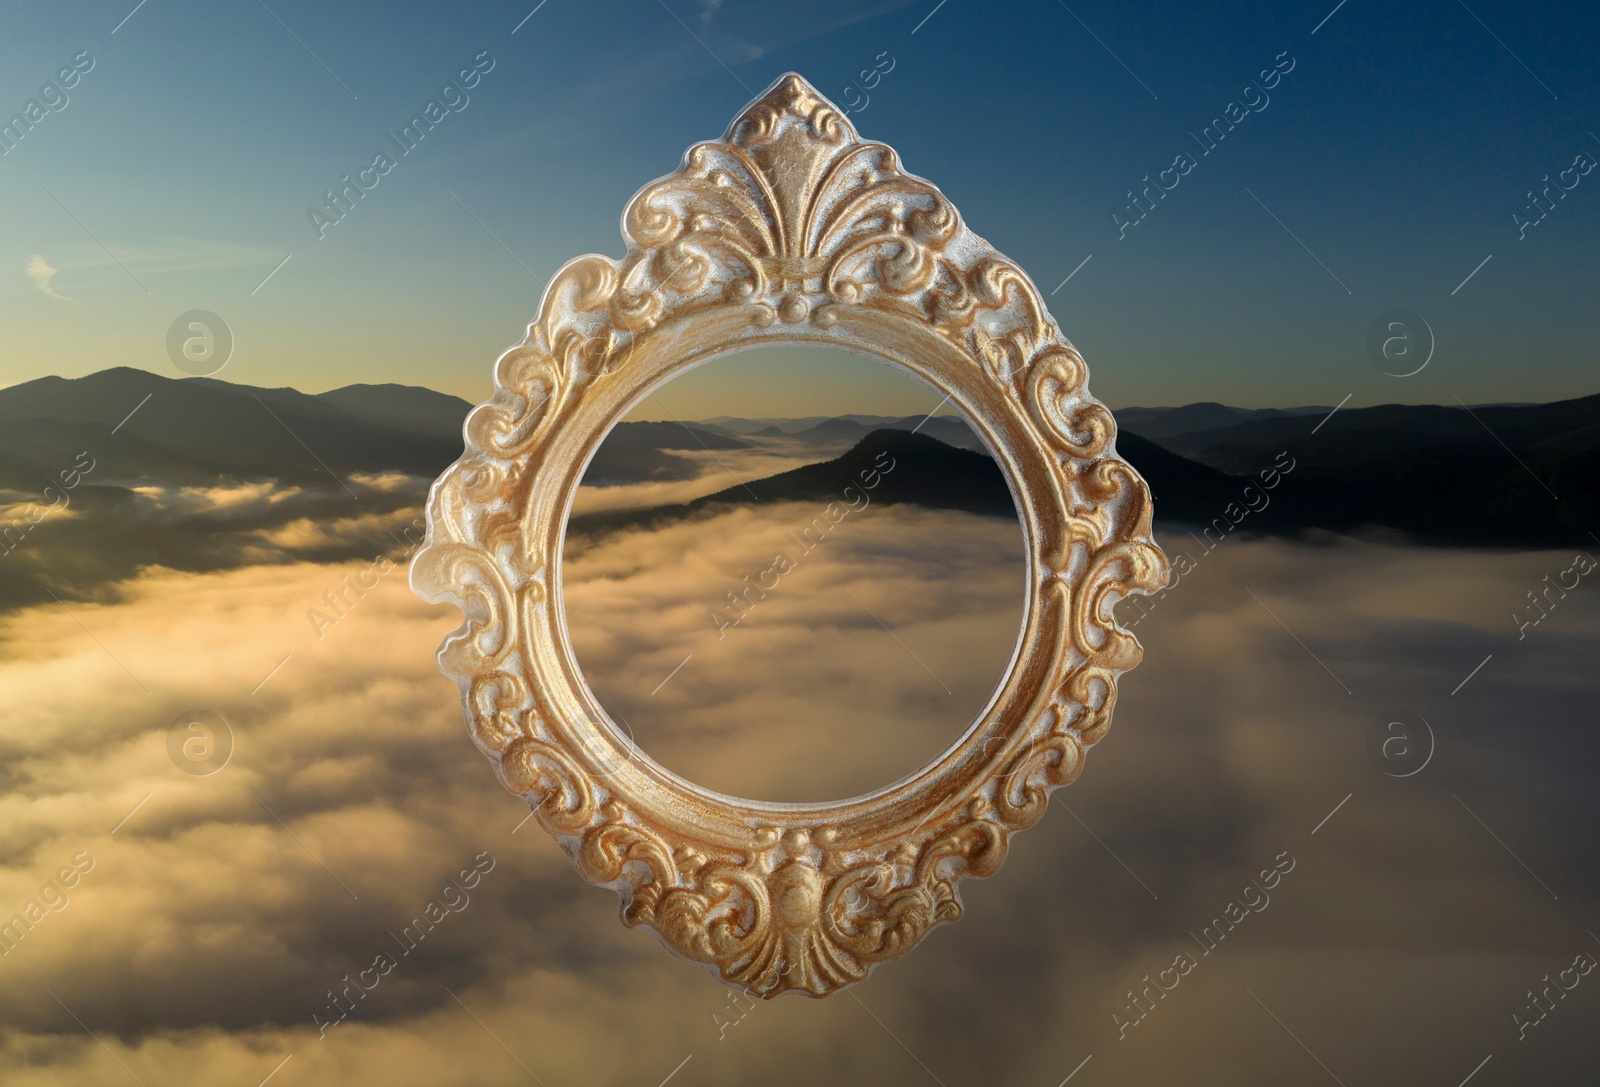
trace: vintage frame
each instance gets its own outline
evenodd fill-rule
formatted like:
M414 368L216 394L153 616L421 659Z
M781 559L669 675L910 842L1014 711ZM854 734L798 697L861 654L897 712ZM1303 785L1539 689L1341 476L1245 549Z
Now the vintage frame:
M679 169L636 193L624 212L625 257L580 256L556 272L525 340L498 359L495 394L467 419L464 454L431 489L426 543L412 567L412 585L425 600L460 606L465 621L440 647L439 668L459 685L470 733L509 790L525 799L586 880L619 893L624 924L649 927L669 950L753 994L830 994L913 948L934 926L962 915L957 881L996 873L1011 834L1041 819L1051 790L1071 782L1110 723L1117 676L1140 661L1142 648L1111 614L1123 594L1153 592L1167 583L1168 562L1151 538L1151 498L1142 478L1115 454L1113 417L1086 389L1087 370L1025 273L970 230L935 186L902 170L890 146L861 140L848 119L800 76L788 73L744 109L720 139L690 147ZM891 362L945 393L989 443L1010 482L1025 532L1030 593L1009 673L981 717L942 755L912 776L850 801L813 804L759 803L711 793L637 754L586 686L567 634L558 576L566 517L585 466L614 422L651 389L695 364L742 348L779 344L829 345Z

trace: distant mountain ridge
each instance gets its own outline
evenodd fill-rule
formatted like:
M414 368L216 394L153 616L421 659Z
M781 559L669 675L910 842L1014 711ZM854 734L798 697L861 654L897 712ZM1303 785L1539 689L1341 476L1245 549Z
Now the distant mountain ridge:
M594 536L625 529L647 529L690 518L721 506L782 502L809 502L822 507L829 503L868 505L914 504L927 508L958 510L988 516L1015 517L1015 509L1007 482L997 463L987 455L955 448L922 433L878 428L865 436L840 457L755 480L749 480L687 502L643 508L596 512L570 518L569 533Z
M25 487L41 474L47 479L64 456L86 449L104 464L102 479L149 478L196 484L227 478L279 478L307 480L354 471L397 471L432 477L462 452L461 425L471 405L431 390L406 386L351 386L315 396L287 388L265 389L200 378L172 379L132 368L117 368L76 379L46 378L0 390L0 485Z
M986 451L982 441L960 416L949 414L894 416L842 414L837 416L815 416L795 418L765 418L753 419L725 416L696 421L693 425L729 435L768 438L788 438L807 444L824 445L842 441L854 443L875 429L913 430L928 433L949 445L979 451Z
M375 423L411 431L438 432L459 431L472 406L460 398L422 387L388 383L379 385L356 384L313 395L315 399L335 406L353 415Z
M1275 494L1272 512L1260 524L1284 532L1311 527L1346 533L1375 527L1397 530L1425 543L1516 546L1593 546L1600 521L1600 395L1544 404L1482 406L1386 405L1316 414L1257 415L1222 426L1171 433L1159 443L1183 457L1241 478L1266 466L1282 450L1299 464L1293 479ZM1157 515L1163 512L1158 489Z
M1167 427L1168 436L1161 440L1132 422L1127 428L1161 441L1173 451L1230 470L1241 470L1260 458L1264 450L1311 439L1314 429L1323 448L1316 461L1321 464L1359 460L1365 448L1383 447L1388 452L1435 443L1518 449L1524 454L1575 450L1600 444L1600 395L1530 406L1449 406L1392 404L1334 412L1319 430L1323 417L1307 415L1256 416L1213 427L1182 428ZM1343 440L1360 434L1360 442Z
M1121 429L1130 430L1157 441L1198 431L1214 429L1263 418L1281 418L1308 415L1322 416L1332 409L1325 407L1304 407L1285 409L1240 409L1213 402L1201 402L1170 408L1143 408L1135 407L1116 410L1114 414Z
M1168 409L1127 409L1119 413L1118 451L1147 478L1160 524L1204 525L1217 521L1254 474L1285 454L1298 466L1248 527L1271 532L1393 530L1422 542L1520 547L1591 546L1600 526L1600 400L1599 395L1548 404L1463 407L1388 405L1366 408L1238 409L1210 402ZM133 479L188 486L267 479L333 492L358 473L398 472L425 482L459 457L468 402L429 389L392 384L354 385L314 395L199 378L173 379L130 368L117 368L75 379L48 377L0 390L0 488L34 495L82 450L96 458L97 470L73 500L83 508L110 500L106 485ZM700 478L707 460L696 453L736 452L764 442L788 455L811 450L827 464L877 431L910 432L979 454L986 447L959 416L844 416L793 420L734 419L619 424L600 447L585 481L597 485ZM766 426L779 428L782 437L757 437Z
M717 451L749 448L747 442L697 425L657 422L623 422L616 425L601 444L585 471L583 483L590 486L610 486L649 481L661 482L696 478L701 469L696 461L676 455L674 451Z
M749 418L723 415L695 421L700 425L732 434L750 434L767 429L777 430L781 433L795 433L833 419L842 419L866 425L869 429L899 421L901 417L846 413L832 416L826 415L802 417L775 417Z

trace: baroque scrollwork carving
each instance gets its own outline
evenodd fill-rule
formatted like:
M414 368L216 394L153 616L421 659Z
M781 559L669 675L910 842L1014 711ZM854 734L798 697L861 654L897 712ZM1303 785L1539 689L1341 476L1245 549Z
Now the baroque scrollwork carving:
M891 147L861 139L847 119L797 74L784 76L737 116L722 139L692 146L678 170L639 191L624 213L624 257L581 256L555 274L525 340L498 360L494 395L467 419L465 453L436 483L429 499L427 543L412 566L412 585L426 600L458 605L465 619L439 650L440 669L458 684L471 737L589 881L619 893L624 924L649 928L670 950L754 995L829 995L915 947L935 926L961 917L960 880L998 872L1011 834L1042 819L1051 791L1072 782L1109 726L1119 675L1139 662L1142 649L1111 612L1123 594L1154 592L1167 582L1167 561L1151 538L1149 489L1115 451L1115 422L1087 390L1087 369L1024 272L972 232L937 187L904 171ZM767 804L716 795L657 767L620 736L581 678L555 597L566 514L584 466L611 425L644 393L697 361L744 347L782 343L832 344L905 367L948 395L987 439L1011 481L1027 539L1031 595L1014 664L987 711L956 744L917 774L864 797L832 804Z

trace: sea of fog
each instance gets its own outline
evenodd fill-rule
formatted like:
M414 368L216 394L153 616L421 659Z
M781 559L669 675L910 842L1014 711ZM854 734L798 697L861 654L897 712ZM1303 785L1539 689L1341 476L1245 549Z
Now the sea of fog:
M1146 660L1123 679L1114 727L994 879L963 884L966 916L846 995L743 1006L709 975L618 924L614 895L585 885L466 738L454 687L435 670L433 652L458 617L414 599L396 567L328 627L306 614L368 563L245 566L201 575L147 570L110 603L22 608L0 618L0 918L35 918L0 945L0 1080L11 1085L336 1083L354 1087L693 1084L1153 1084L1200 1087L1447 1084L1592 1083L1600 977L1573 965L1600 956L1594 706L1600 691L1600 613L1592 576L1547 601L1534 624L1528 598L1573 568L1572 554L1423 549L1377 541L1229 539L1212 551L1180 529L1160 539L1193 568L1136 622ZM708 616L742 578L771 568L785 511L735 512L599 542L567 558L565 597L586 679L653 757L715 789L778 800L846 797L910 772L954 739L986 701L1012 654L1023 593L1017 525L966 514L895 508L853 514L727 629ZM226 722L226 758L173 727L204 712Z

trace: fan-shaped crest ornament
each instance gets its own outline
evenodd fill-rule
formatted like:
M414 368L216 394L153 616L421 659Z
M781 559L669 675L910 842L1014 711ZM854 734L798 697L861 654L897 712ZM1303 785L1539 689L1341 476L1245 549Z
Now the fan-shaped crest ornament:
M743 110L719 140L691 146L677 171L641 189L624 212L625 257L580 256L556 272L524 341L498 359L495 393L467 419L465 453L432 487L426 544L412 567L412 586L425 600L459 606L465 622L442 643L438 666L459 685L470 735L588 881L618 892L624 924L649 928L668 949L751 994L828 996L916 946L936 925L961 917L958 881L998 872L1011 834L1041 819L1051 790L1072 782L1111 722L1118 676L1140 660L1140 645L1113 617L1116 600L1164 586L1169 565L1151 538L1151 498L1143 480L1115 453L1112 415L1087 392L1085 363L1053 321L1029 276L971 231L937 187L904 171L889 145L862 140L840 111L797 74L785 75ZM947 395L988 443L1009 481L1025 533L1029 593L1017 649L993 700L957 742L915 774L851 801L812 804L762 803L715 794L656 765L620 733L585 683L575 658L560 599L561 537L582 471L612 425L652 389L701 361L746 348L784 344L833 346L894 364Z

